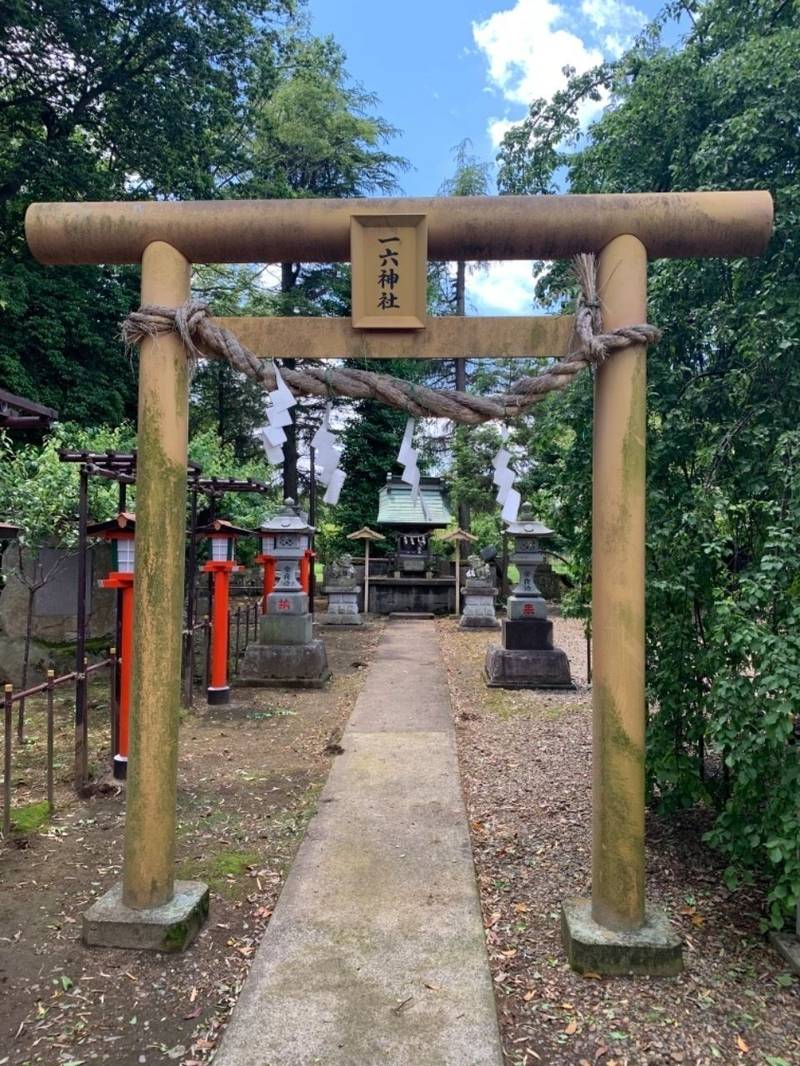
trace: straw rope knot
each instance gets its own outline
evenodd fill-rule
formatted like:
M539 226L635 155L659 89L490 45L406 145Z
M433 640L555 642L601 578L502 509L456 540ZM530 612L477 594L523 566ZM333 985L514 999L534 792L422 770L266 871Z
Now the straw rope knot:
M357 399L375 399L417 417L440 417L465 425L517 417L552 392L564 389L581 370L602 365L614 352L634 344L653 344L661 338L661 331L649 324L634 325L603 333L601 304L597 289L597 268L595 255L579 255L573 267L580 287L575 316L576 351L547 365L539 374L521 377L507 393L482 396L456 390L436 390L382 373L332 366L297 369L281 368L282 377L295 395L312 395L327 399L334 395ZM192 364L201 358L225 360L230 366L270 390L275 388L276 380L272 360L262 359L242 345L234 333L217 326L206 303L190 300L177 308L146 305L128 315L122 326L123 342L130 348L146 339L177 332Z

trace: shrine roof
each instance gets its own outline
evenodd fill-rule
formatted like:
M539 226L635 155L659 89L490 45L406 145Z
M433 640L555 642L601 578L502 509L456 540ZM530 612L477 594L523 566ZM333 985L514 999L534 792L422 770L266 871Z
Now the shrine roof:
M397 477L391 477L379 491L379 511L376 523L396 527L408 526L434 528L447 527L452 521L452 516L446 499L444 487L440 478L432 477L422 477L420 483L420 496L412 500L412 488Z

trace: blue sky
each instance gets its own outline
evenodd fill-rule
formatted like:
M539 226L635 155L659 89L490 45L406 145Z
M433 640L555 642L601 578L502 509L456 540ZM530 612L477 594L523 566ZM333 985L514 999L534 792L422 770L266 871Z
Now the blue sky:
M568 64L584 71L604 58L614 57L660 5L652 0L399 0L392 4L366 0L309 0L312 30L318 34L332 34L347 53L350 76L379 97L378 114L402 131L391 148L408 159L413 168L401 178L402 191L408 195L434 195L453 169L452 148L466 137L472 141L474 154L491 162L507 125L524 117L528 101L537 96L548 97L563 84L562 68ZM532 283L529 263L494 264L486 273L472 275L469 286L471 310L484 314L517 314L530 312ZM585 112L585 121L591 120L593 111Z

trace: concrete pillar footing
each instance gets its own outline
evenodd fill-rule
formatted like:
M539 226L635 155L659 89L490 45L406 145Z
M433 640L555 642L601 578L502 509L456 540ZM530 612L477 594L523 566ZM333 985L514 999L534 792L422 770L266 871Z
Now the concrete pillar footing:
M122 885L119 881L83 914L82 940L87 946L110 947L139 950L151 950L176 953L186 949L205 923L209 908L209 889L205 883L194 881L176 881L174 887L174 894L171 900L158 907L136 909L126 906L122 899Z
M776 932L774 931L770 933L770 940L773 945L789 965L790 968L795 974L800 975L800 935L796 935L788 932Z
M579 973L595 973L620 976L631 975L676 976L683 970L681 941L664 912L659 909L648 905L645 910L645 923L639 929L628 931L611 930L598 924L591 916L591 900L577 898L565 901L562 905L561 920L563 944L571 967Z

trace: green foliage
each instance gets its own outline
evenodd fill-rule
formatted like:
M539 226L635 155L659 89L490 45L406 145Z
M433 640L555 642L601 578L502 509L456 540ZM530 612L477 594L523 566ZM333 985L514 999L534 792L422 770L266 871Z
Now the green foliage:
M551 103L535 102L527 123L507 137L501 150L500 184L503 192L550 192L566 182L571 192L673 191L700 188L769 188L777 203L775 234L765 255L756 260L655 262L650 269L650 316L666 333L649 358L648 478L648 678L650 702L648 761L650 795L666 811L698 803L712 804L717 816L709 838L730 860L729 879L767 875L769 921L780 926L799 897L797 796L799 752L787 743L797 709L798 649L796 641L800 558L795 549L798 534L796 413L800 399L800 279L796 236L800 219L800 143L795 135L800 117L800 33L796 5L770 0L744 5L712 0L672 5L620 61L568 81ZM523 478L567 543L575 573L586 592L590 558L591 390L588 379L540 408L527 444L532 461ZM611 90L610 104L582 140L578 138L577 114L581 102L603 85ZM569 296L572 286L563 266L555 266L539 285L539 298L552 305ZM692 24L685 39L668 48L661 38L664 23L691 8Z
M76 541L79 498L79 464L60 462L58 452L60 448L97 451L116 450L129 450L133 442L131 426L124 424L113 429L106 427L90 430L65 423L58 423L42 443L13 448L10 438L0 434L0 515L5 519L21 526L23 530L19 539L25 546L34 551L43 544L71 547ZM100 521L113 516L117 511L117 485L101 478L91 478L89 484L89 513L92 519Z
M47 0L34 6L11 0L0 13L0 248L0 377L6 387L56 407L63 417L86 425L119 422L135 413L136 376L119 342L119 321L138 300L137 273L129 268L53 268L39 266L29 255L23 237L23 214L30 201L132 199L148 196L209 197L217 195L237 168L241 141L238 129L246 116L256 82L265 90L267 57L276 65L279 44L275 28L292 6L287 0L200 0L189 9L157 0L110 0L100 8L90 0ZM260 56L257 79L252 56Z

